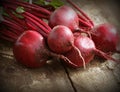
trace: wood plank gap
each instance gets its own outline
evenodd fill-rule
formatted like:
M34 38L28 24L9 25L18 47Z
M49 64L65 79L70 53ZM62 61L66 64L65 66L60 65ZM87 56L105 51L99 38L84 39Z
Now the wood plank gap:
M2 55L6 56L11 57L13 58L14 56L4 52L0 52L0 55L4 56Z
M75 92L77 92L77 90L72 80L66 67L63 63L62 61L61 64L63 66L63 70L64 69L69 80L74 91Z

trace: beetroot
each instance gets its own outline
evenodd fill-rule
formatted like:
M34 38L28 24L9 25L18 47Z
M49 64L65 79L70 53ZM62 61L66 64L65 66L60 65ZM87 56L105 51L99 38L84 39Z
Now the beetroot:
M17 40L13 48L13 52L15 57L17 61L28 67L33 67L31 68L38 67L39 67L45 64L48 59L48 57L46 53L46 50L45 41L42 35L37 32L30 30L25 32L17 39Z
M61 25L58 25L54 27L48 36L48 40L47 40L49 48L53 51L53 52L58 53L60 54L65 53L71 49L73 44L74 44L74 38L73 34L69 28L65 26Z
M92 39L94 42L96 46L96 48L105 52L114 52L118 50L116 49L118 44L118 39L119 41L118 36L117 30L113 25L105 23L97 26L93 29L92 30Z
M88 31L94 27L94 23L93 22L84 11L80 8L79 9L79 5L78 7L75 3L72 2L74 1L69 0L65 0L80 12L78 13L77 13L79 20L79 25L80 29L85 29L83 30Z
M116 60L110 56L103 52L97 49L96 48L94 43L89 37L85 36L81 36L83 35L76 37L74 43L74 45L78 48L80 52L82 57L83 57L86 64L90 62L92 60L93 60L95 54L96 56L96 54L101 56L106 59L108 59L118 62L120 61ZM68 65L73 67L76 68L83 66L84 66L84 64L83 60L80 56L78 52L73 48L72 50L65 54L65 56L70 60L65 62L68 64Z
M55 10L51 15L49 20L49 24L51 28L52 28L57 25L63 25L68 27L73 31L78 29L79 27L79 22L77 14L71 7L65 5L63 6L62 6Z
M95 46L93 42L91 41L93 40L88 40L89 38L82 36L77 36L79 37L75 38L74 45L78 48L81 53L81 56L84 58L85 64L89 63L94 57L94 52L93 54L92 48L95 48ZM69 63L67 64L75 68L77 68L83 66L84 66L84 64L82 58L80 57L78 52L73 48L72 50L65 54L65 55L72 63L71 64Z

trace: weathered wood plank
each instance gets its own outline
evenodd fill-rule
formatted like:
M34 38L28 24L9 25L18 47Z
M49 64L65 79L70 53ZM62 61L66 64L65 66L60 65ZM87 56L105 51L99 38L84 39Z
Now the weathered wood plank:
M94 60L89 64L88 63L87 68L85 71L83 68L77 69L72 69L68 68L69 75L77 92L120 92L120 64L117 64L110 61L100 62L100 60L96 60L98 59ZM119 26L120 22L118 16L119 14L118 10L119 8L117 2L106 0L74 0L74 2L82 8L93 20L96 26L102 23L106 23L108 22L113 24L119 28L120 24ZM115 55L115 58L119 58L120 56L119 54Z
M82 68L75 70L73 70L69 69L68 72L69 70L69 75L72 80L73 84L76 88L77 92L98 92L96 91L101 92L118 92L120 91L119 76L118 74L120 74L120 66L116 65L115 67L118 67L114 70L110 70L111 69L107 68L106 64L109 62L104 62L106 63L99 64L97 63L93 65L91 63L88 68L88 65L86 70L83 70ZM114 72L113 71L117 71L113 73L115 73L116 75L116 76L112 73Z
M0 92L74 92L69 80L66 74L66 73L63 68L60 64L60 62L56 61L53 62L51 61L44 66L40 68L36 69L30 69L23 66L17 63L14 58L13 58L9 56L4 55L0 55ZM8 49L4 49L4 52L12 55L12 52Z

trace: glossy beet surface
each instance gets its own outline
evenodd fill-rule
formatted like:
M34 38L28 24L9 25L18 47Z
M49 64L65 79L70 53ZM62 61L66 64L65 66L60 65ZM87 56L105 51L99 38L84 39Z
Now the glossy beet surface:
M17 61L28 67L39 67L46 63L47 59L44 54L45 44L43 36L38 33L34 31L30 31L32 30L28 31L27 31L22 34L17 40L14 46L13 51L15 57Z
M64 25L68 27L73 31L79 28L79 22L78 17L76 13L71 7L67 6L63 5L65 6L62 6L55 10L51 15L49 20L49 24L52 28L57 25Z
M118 41L118 34L116 29L113 25L107 24L102 24L97 26L91 31L95 34L92 35L92 40L93 40L95 44L97 49L107 52L115 52L117 47Z
M76 38L74 42L74 44L79 50L81 54L84 59L86 64L90 62L94 57L95 52L94 54L94 52L95 46L92 40L87 37L83 36L80 36ZM79 55L77 50L73 48L72 50L65 54L65 56L73 63L69 63L68 61L68 65L69 65L76 68L79 67L83 66L83 62L81 57Z
M74 44L74 38L73 34L69 28L65 26L61 25L58 25L54 27L48 36L48 45L51 50L56 53L65 53L71 49L73 44Z

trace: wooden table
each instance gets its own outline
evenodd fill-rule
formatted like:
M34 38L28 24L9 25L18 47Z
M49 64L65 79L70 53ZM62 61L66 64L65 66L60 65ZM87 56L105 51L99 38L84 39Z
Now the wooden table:
M4 52L8 55L0 55L0 92L120 92L120 64L116 64L116 63L109 60L103 61L104 60L95 59L89 64L87 65L87 69L80 68L78 69L73 69L69 68L64 65L59 61L50 61L44 66L40 68L36 69L30 69L23 66L17 63L13 56L11 58L12 52L12 48L1 43L0 48L0 52ZM94 21L95 25L108 22L114 24L119 30L120 24L120 15L119 4L113 0L112 1L108 0L75 0L73 1L82 8L90 17L93 21ZM116 53L112 56L114 57L118 59L119 59L120 55Z

